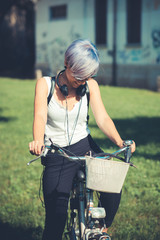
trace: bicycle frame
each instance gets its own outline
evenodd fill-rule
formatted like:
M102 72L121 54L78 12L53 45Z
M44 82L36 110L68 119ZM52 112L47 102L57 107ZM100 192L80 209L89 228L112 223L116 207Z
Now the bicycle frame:
M94 208L93 199L93 190L89 189L86 189L85 182L85 176L84 172L81 171L83 170L79 170L76 177L74 181L72 192L70 200L70 212L71 210L69 222L67 225L67 231L65 234L66 239L68 239L67 236L68 236L70 240L89 240L91 235L92 234L101 235L101 239L110 239L109 235L108 234L107 238L102 238L102 229L98 226L99 222L99 220L103 221L103 219L105 216L105 210L102 208ZM92 209L96 210L100 209L101 211L102 212L98 215L96 212L96 219L93 218L93 214ZM78 206L74 203L78 200ZM77 209L78 215L75 212ZM78 220L78 225L75 221ZM79 229L76 229L77 225ZM105 223L104 226L105 228Z
M72 194L70 200L70 212L71 210L69 226L67 226L68 230L65 234L66 238L68 235L70 240L86 240L93 239L91 240L97 239L101 240L106 239L111 240L108 234L104 236L102 232L102 226L100 229L99 225L100 221L104 221L105 216L105 212L104 208L93 208L93 190L86 188L85 175L84 171L79 170L77 177L74 183L74 186L72 190ZM130 147L132 143L132 140L125 141L125 147L111 154L109 153L98 154L95 158L110 159L112 156L128 163L132 166L134 166L130 161L131 155L131 151ZM83 157L73 156L69 156L62 148L55 144L51 140L51 146L46 146L44 150L41 155L34 159L30 161L27 165L28 165L40 158L42 156L46 156L48 152L52 150L57 151L61 155L73 161L86 160L85 156ZM79 219L78 228L78 233L77 235L76 222L77 217L75 212L76 208L78 211L78 221ZM118 157L118 155L123 152L125 153L125 158ZM78 198L78 206L75 208L73 202L77 200ZM94 237L94 235L99 236L99 238ZM105 222L104 227L105 229Z

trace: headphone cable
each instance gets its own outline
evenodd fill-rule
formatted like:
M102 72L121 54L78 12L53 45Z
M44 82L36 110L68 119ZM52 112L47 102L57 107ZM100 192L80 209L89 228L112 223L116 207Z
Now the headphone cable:
M76 118L74 122L73 131L71 136L70 138L69 129L69 123L68 110L68 106L67 97L65 97L66 103L66 110L67 124L67 128L68 142L69 146L70 146L74 133L76 128L79 116L82 103L82 97L79 102L79 107L78 112Z

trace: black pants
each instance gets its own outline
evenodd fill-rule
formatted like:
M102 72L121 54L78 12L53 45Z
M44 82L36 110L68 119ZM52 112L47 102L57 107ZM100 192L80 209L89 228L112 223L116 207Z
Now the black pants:
M45 223L45 227L43 235L43 240L61 240L65 225L66 221L69 197L72 186L73 178L75 177L76 173L81 166L80 166L79 162L74 162L67 159L61 156L60 157L57 153L48 154L47 158L42 159L44 166L45 164L45 169L43 175L43 190L45 206L46 214ZM121 194L114 193L100 193L100 200L102 205L106 211L106 226L108 227L111 225L119 206ZM87 138L83 139L77 143L65 148L79 156L83 156L89 151L98 153L103 151L97 146L93 140L90 135Z

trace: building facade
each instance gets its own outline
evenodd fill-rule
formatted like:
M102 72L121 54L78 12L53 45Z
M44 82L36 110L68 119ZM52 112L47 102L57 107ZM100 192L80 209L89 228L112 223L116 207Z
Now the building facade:
M101 64L97 77L98 82L102 84L108 84L133 87L144 88L155 90L157 89L157 80L160 73L160 0L39 0L36 7L36 69L42 70L42 74L55 74L64 67L64 53L68 45L74 40L80 38L87 38L96 44L99 51Z

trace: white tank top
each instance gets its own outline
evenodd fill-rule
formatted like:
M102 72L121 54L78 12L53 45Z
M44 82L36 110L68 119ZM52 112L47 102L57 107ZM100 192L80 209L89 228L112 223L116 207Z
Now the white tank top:
M48 106L47 121L45 128L45 136L44 143L50 145L49 137L50 138L51 138L53 142L63 147L70 145L68 144L73 144L88 136L90 132L88 128L87 121L88 110L87 101L87 95L85 94L81 99L79 102L77 102L71 111L67 111L66 108L59 103L55 100L54 96L53 95L51 99ZM51 78L49 77L44 77L47 83L48 87L48 96L50 91L51 85Z

